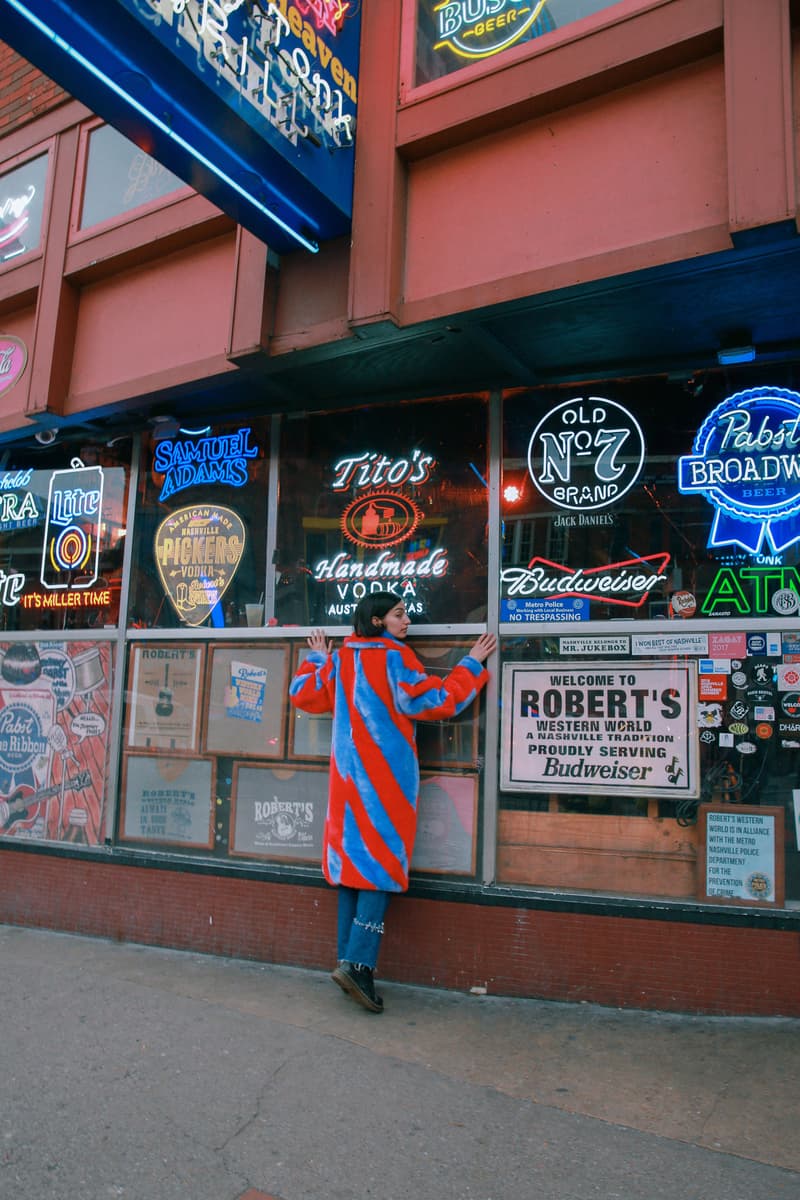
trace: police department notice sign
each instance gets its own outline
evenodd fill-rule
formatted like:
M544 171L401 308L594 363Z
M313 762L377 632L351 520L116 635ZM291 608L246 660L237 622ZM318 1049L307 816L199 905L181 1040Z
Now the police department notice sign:
M665 665L647 662L604 665L567 662L562 665L550 663L506 663L503 668L502 765L503 790L614 794L667 798L695 797L699 795L697 739L691 728L696 702L696 675L694 665Z

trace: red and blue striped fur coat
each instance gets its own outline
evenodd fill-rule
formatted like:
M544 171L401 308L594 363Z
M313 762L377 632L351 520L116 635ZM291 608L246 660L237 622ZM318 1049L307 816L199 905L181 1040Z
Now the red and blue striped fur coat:
M304 711L317 714L333 712L333 734L328 805L323 846L323 872L331 885L399 892L407 890L409 866L416 834L419 775L414 722L448 719L464 710L476 697L490 676L476 659L466 655L444 679L428 675L409 646L388 635L369 638L352 635L329 657L312 651L290 684L290 703Z

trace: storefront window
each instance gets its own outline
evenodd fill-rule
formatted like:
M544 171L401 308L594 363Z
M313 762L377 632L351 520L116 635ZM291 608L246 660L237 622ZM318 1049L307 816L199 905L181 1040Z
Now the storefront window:
M498 872L502 881L726 903L775 904L800 899L800 666L798 544L800 540L800 400L792 370L744 368L734 375L712 374L672 383L665 378L516 394L505 401L501 621L520 630L503 644L503 727ZM525 634L531 621L552 622L558 631L546 637Z
M33 630L94 629L112 626L118 623L130 451L129 439L112 447L91 443L59 442L38 450L6 448L3 469L0 473L0 622L4 631Z
M768 378L764 371L730 382L720 375L676 385L663 378L520 394L506 402L503 490L503 547L501 621L547 620L577 624L595 620L688 619L694 617L745 619L794 616L800 608L798 447L800 443L800 394L787 387L783 374Z
M322 851L332 724L330 714L310 715L289 708L287 684L308 651L305 640L247 640L246 636L233 642L137 641L129 645L118 837L124 843L189 854L202 854L319 867ZM420 726L418 748L421 771L418 830L411 870L472 878L477 871L482 707L480 702L450 721ZM445 675L469 649L469 639L419 638L413 647L431 673Z
M38 248L40 243L48 159L47 155L43 154L0 176L0 266Z
M80 228L85 229L112 218L123 216L134 209L153 202L185 186L181 180L111 126L101 126L90 133Z
M371 408L348 414L318 415L286 422L282 441L276 572L276 617L279 624L349 625L358 600L370 590L392 590L404 599L414 621L434 624L485 621L487 584L487 467L485 402L469 397L433 403Z
M617 0L443 0L418 0L416 67L416 84L420 85L458 70L472 63L490 60L512 46L519 45L558 29L613 5Z
M264 624L267 490L269 455L266 422L243 421L235 424L179 429L176 422L164 422L165 436L148 435L144 442L131 583L129 625L138 628L154 628L259 626Z

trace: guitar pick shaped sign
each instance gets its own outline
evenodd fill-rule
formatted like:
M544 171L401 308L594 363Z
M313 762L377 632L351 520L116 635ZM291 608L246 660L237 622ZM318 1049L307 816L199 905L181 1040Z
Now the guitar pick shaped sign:
M246 534L244 523L238 513L227 507L216 505L192 505L175 510L159 524L154 540L154 554L164 592L183 623L192 627L201 625L224 595L236 574L245 550Z

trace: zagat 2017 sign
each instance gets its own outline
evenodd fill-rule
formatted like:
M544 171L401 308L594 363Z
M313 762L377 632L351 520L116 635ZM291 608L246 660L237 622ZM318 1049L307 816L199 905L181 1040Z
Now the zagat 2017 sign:
M459 59L476 60L492 56L520 41L541 17L547 28L554 28L546 12L546 0L450 0L432 4L435 15L437 40L435 48L448 47Z
M556 506L575 511L590 511L607 507L615 503L633 487L639 477L645 457L644 433L632 414L616 402L604 398L589 397L568 400L550 411L533 430L528 449L528 466L532 481L544 498Z
M340 524L345 537L363 550L378 550L376 558L355 557L344 551L314 564L313 575L318 582L335 584L340 602L326 606L327 616L344 616L353 611L358 601L371 590L391 590L406 600L409 613L417 612L415 599L419 582L444 577L448 568L447 550L442 547L401 556L389 548L410 539L424 516L414 500L399 489L410 486L419 487L427 483L436 464L432 456L417 449L406 457L392 459L377 452L367 451L340 459L334 464L331 488L335 493L355 493L343 511Z
M737 545L753 554L762 553L765 541L770 552L781 553L800 539L800 394L783 389L766 387L739 392L727 398L710 413L698 431L691 454L678 459L678 488L683 494L701 494L716 510L707 546Z

